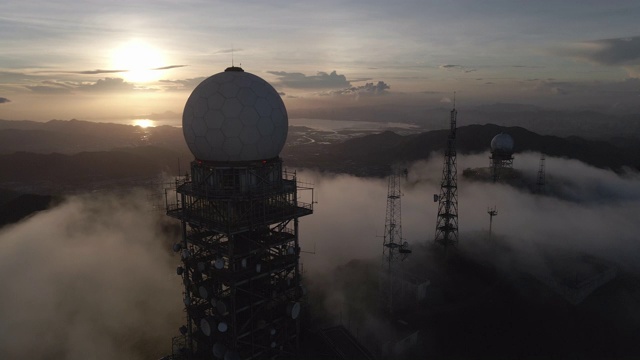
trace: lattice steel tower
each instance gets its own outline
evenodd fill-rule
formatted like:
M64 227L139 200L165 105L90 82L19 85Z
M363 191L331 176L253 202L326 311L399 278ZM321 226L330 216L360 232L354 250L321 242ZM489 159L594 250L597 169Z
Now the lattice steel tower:
M545 158L544 154L541 154L541 156L539 164L539 169L537 174L536 187L536 192L539 193L544 193L545 189L546 182L545 169Z
M455 108L455 97L454 99L453 108L450 113L450 131L447 140L447 146L445 153L440 193L437 197L439 202L437 219L434 242L443 246L446 250L449 246L455 246L458 242L458 209L457 186L456 142L456 131L457 111Z
M295 174L284 172L279 154L286 138L288 121L284 104L275 90L265 81L236 67L232 67L203 81L192 93L186 104L183 116L183 128L185 139L196 159L191 164L191 178L176 182L175 200L167 202L167 214L182 221L182 240L173 247L182 256L182 264L177 271L183 281L186 324L180 328L181 336L174 338L172 359L238 359L296 357L299 339L302 289L299 262L299 231L298 218L312 213L312 201L306 205L298 201L298 185Z
M392 315L394 307L393 296L399 289L398 278L400 278L399 270L399 263L404 260L412 252L408 248L408 243L402 239L401 208L401 173L398 169L394 169L388 180L388 189L383 246L383 280L381 286L383 297L384 306ZM401 172L406 174L406 169Z

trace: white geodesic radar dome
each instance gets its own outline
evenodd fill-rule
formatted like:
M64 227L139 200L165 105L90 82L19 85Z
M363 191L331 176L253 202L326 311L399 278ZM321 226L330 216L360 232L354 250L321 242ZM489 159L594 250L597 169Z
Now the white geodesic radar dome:
M263 160L277 157L285 144L288 130L288 118L285 106L280 96L272 86L261 78L236 67L230 67L226 71L211 76L198 85L187 100L183 114L182 128L186 143L197 160L230 162Z

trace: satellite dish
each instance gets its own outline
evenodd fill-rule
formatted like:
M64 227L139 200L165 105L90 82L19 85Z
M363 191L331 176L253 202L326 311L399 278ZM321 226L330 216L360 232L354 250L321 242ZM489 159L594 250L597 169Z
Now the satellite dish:
M178 266L176 270L177 275L182 275L184 272L184 268L182 266Z
M256 266L256 272L259 273L261 272L261 263L257 263Z
M270 345L272 347L270 348L275 348L277 345L275 341L272 341Z
M228 330L228 326L226 322L220 322L217 328L219 332L224 333Z
M208 299L211 294L207 286L201 285L203 286L199 286L198 290L200 297L204 299Z
M209 267L207 262L203 261L199 261L201 262L198 262L197 267L200 272L205 272L208 268Z
M226 348L224 344L219 342L217 342L213 345L212 352L215 357L220 359L223 358L226 351Z
M301 309L300 303L298 302L294 302L296 303L291 303L287 305L287 313L291 318L295 320L296 319L299 317Z
M246 270L248 263L247 265L247 260L246 258L241 260L241 264L242 268L245 268Z
M276 330L275 328L271 328L270 331L270 335L272 335L272 336L276 334Z
M175 243L173 246L173 251L177 253L178 252L182 249L182 245L179 243Z
M289 246L287 249L287 254L292 255L295 253L295 248L293 246Z
M191 255L190 251L187 249L183 249L182 252L182 258L185 259L189 258Z
M219 300L216 304L216 308L219 314L222 315L226 314L227 312L227 306L223 300Z
M222 258L217 258L214 263L214 267L219 270L222 270L224 267L224 259Z
M206 337L207 336L211 336L212 334L212 330L215 326L215 320L209 317L201 319L200 324L200 329Z
M240 357L237 351L233 350L229 350L225 353L224 358L224 360L240 360Z

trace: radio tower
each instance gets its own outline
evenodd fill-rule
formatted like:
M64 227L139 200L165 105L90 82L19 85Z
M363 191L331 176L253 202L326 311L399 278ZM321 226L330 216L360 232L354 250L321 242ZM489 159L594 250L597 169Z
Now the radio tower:
M539 193L543 193L545 189L545 158L544 154L541 154L540 163L537 177L536 186L536 192Z
M393 314L393 295L398 289L394 285L397 275L398 263L406 258L412 252L408 248L408 243L402 239L401 213L401 185L400 180L401 178L399 170L394 170L389 177L388 186L388 190L383 247L383 276L386 271L386 281L383 281L381 289L383 293L389 292L382 298L389 302L384 307L388 309L390 314ZM402 172L406 175L406 169Z
M455 246L458 242L458 215L457 182L456 148L455 144L456 138L456 127L457 111L455 108L455 92L454 97L453 107L450 113L450 132L448 136L442 176L440 195L435 197L439 202L436 228L434 241L443 246L445 250L450 246Z

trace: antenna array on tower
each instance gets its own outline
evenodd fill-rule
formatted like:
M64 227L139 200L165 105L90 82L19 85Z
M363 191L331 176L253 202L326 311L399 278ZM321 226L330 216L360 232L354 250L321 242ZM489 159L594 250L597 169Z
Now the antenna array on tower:
M447 139L447 147L445 151L444 165L442 175L440 195L433 198L439 201L437 221L434 241L442 246L446 249L451 245L455 246L458 242L458 214L457 181L456 146L457 112L454 99L453 108L450 113L450 132Z
M393 296L396 291L397 286L395 284L399 277L398 270L398 263L406 258L412 252L408 248L408 243L402 239L401 210L401 181L402 175L407 175L407 170L402 170L394 169L388 180L388 190L383 247L383 272L386 277L386 285L384 281L381 288L384 293L388 293L382 298L387 301L386 307L392 315L393 311Z

